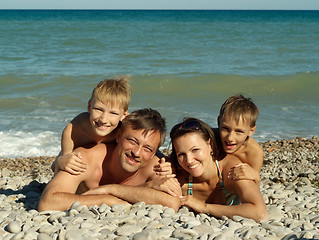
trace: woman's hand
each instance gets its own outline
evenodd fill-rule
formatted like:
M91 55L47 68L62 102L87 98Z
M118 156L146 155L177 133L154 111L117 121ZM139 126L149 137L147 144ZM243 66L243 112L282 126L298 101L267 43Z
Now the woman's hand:
M206 211L206 203L202 201L198 200L198 199L191 195L186 195L188 196L184 196L180 197L181 206L182 205L192 208L195 212L201 213L205 213Z
M182 197L182 192L180 184L176 178L172 177L161 177L160 179L154 180L151 181L149 187L151 187L151 188L165 192L172 196Z

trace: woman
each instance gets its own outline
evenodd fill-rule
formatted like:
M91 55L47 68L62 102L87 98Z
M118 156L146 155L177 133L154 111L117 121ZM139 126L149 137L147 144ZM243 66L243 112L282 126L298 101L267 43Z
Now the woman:
M172 144L172 152L171 154L172 164L176 166L176 175L182 189L183 196L180 197L181 205L187 206L200 213L207 213L216 217L226 216L230 218L236 215L254 219L256 221L267 220L267 210L263 199L256 184L250 180L239 180L235 181L227 177L232 167L241 162L238 158L230 155L218 156L216 143L213 131L209 125L195 118L187 118L182 122L174 126L170 133ZM168 178L166 188L169 184L174 185L174 181Z

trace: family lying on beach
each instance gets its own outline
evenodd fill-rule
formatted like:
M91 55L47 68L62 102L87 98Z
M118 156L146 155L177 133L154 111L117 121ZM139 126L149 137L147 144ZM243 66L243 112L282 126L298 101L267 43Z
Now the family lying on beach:
M128 114L128 109L131 96L131 88L126 77L119 77L102 81L94 88L88 104L88 111L78 115L67 125L63 131L61 143L61 151L51 167L55 173L53 178L47 185L42 194L38 207L38 211L53 210L68 210L75 201L88 206L106 203L107 205L124 204L130 205L142 201L148 204L159 204L170 207L177 211L180 206L186 206L198 213L206 213L216 217L226 216L230 218L237 215L252 219L256 221L267 220L268 216L266 206L259 189L260 180L259 176L263 161L263 150L252 137L255 130L259 110L251 100L241 95L228 98L221 107L218 119L218 128L214 129L206 123L197 118L186 118L171 129L170 134L172 149L169 156L164 156L158 148L165 142L166 129L165 120L158 111L148 108L140 109Z

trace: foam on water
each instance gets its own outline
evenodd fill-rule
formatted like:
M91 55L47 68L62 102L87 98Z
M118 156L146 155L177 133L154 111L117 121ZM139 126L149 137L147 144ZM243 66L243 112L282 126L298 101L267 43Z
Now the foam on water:
M11 130L6 132L0 131L0 157L15 157L38 156L53 156L58 154L60 150L60 145L59 141L60 137L56 132L48 131L37 132L33 132L13 131Z

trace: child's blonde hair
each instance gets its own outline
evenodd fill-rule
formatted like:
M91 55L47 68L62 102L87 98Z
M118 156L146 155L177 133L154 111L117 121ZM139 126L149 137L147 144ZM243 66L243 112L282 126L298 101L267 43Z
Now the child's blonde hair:
M126 76L119 76L113 79L106 79L98 83L98 84L93 90L91 97L89 101L93 101L95 98L105 104L111 104L111 106L116 105L118 104L121 109L122 107L124 111L127 111L130 103L131 93L131 89L128 76L124 75Z
M242 95L237 95L229 98L224 102L220 110L220 112L219 117L223 119L227 116L231 117L232 118L236 121L238 122L241 118L244 120L249 122L250 126L251 127L255 127L256 123L258 117L259 111L257 107L252 101L250 98L246 98Z

